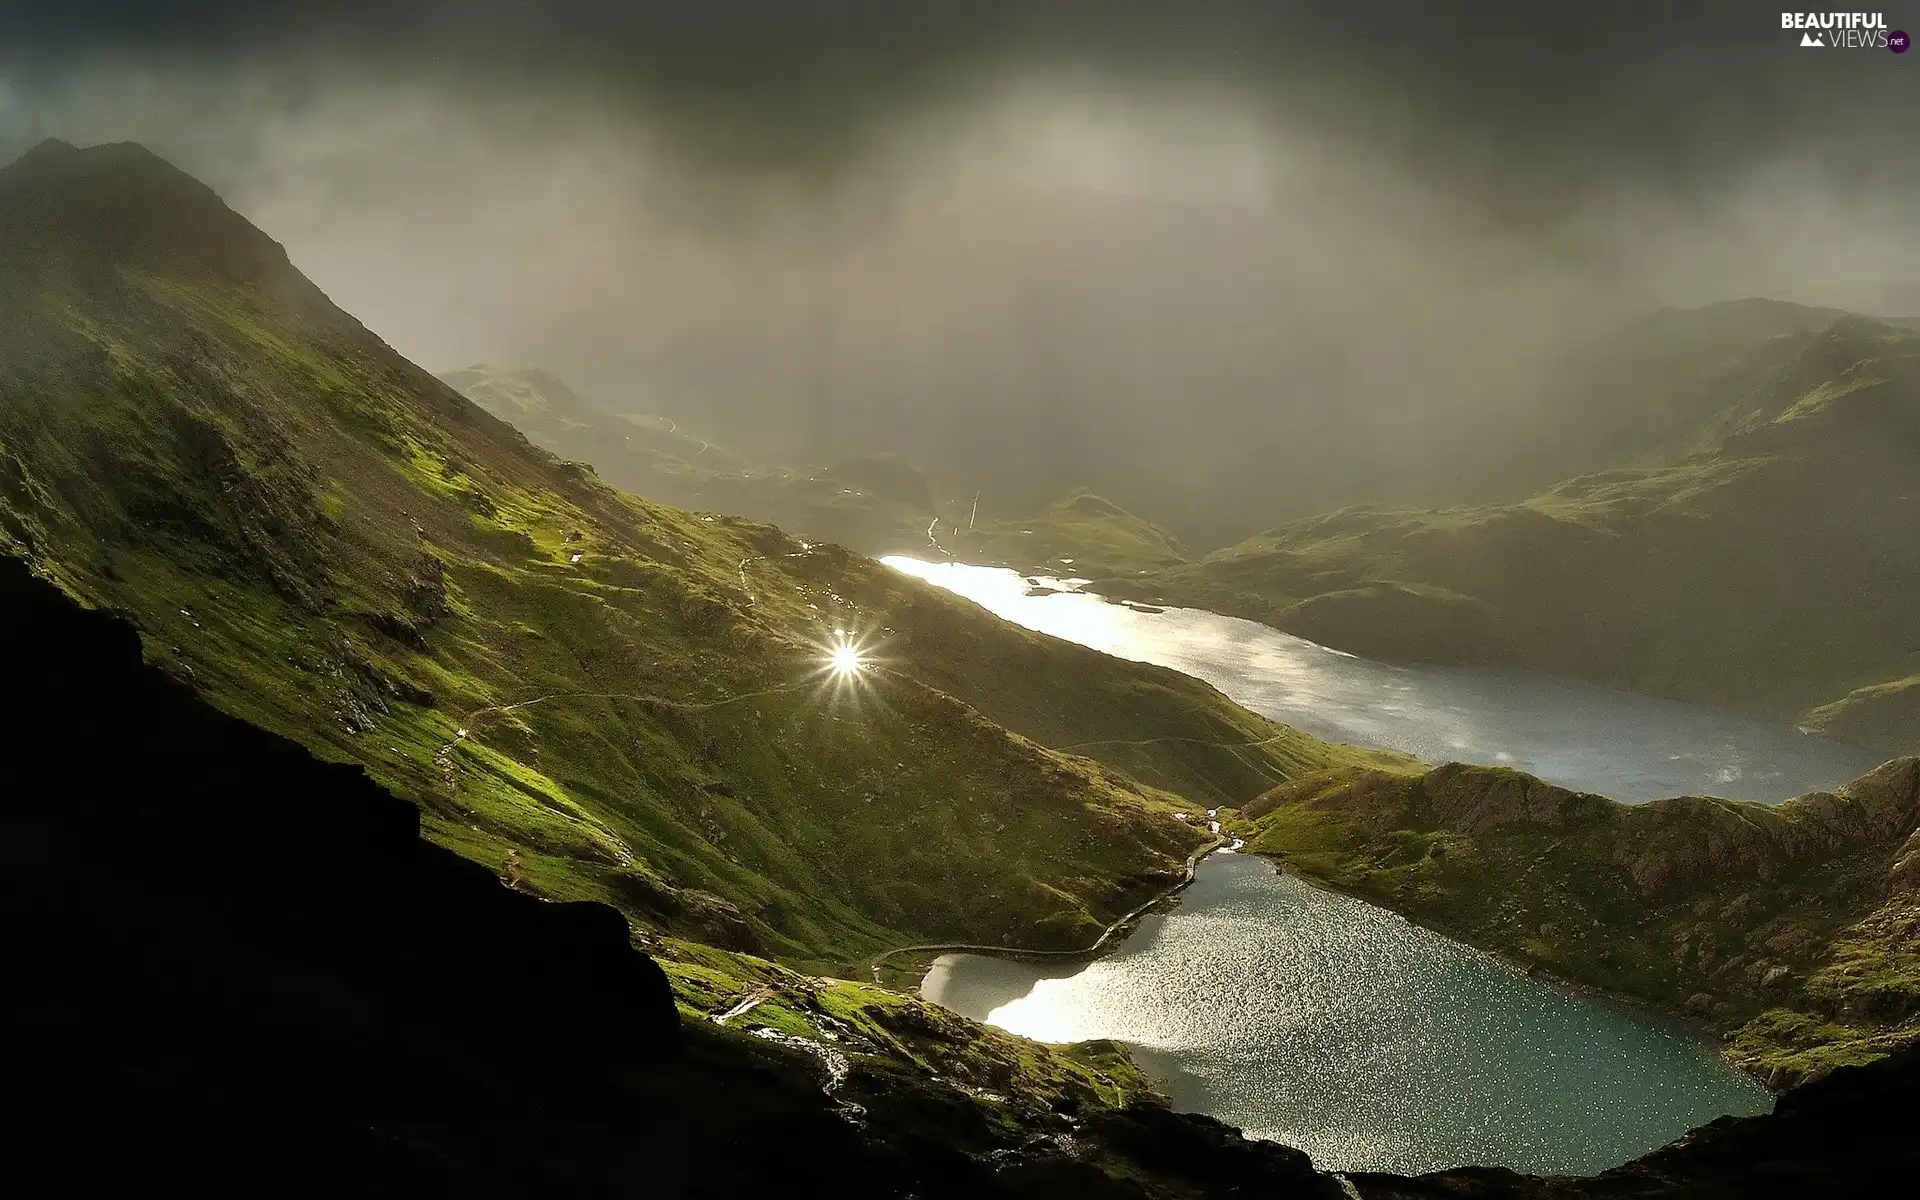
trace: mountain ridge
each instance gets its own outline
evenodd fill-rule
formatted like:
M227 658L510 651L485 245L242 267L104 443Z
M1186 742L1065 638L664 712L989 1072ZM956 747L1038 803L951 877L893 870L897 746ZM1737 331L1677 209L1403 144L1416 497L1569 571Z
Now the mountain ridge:
M1920 583L1920 555L1910 537L1920 518L1920 333L1850 313L1798 342L1781 360L1752 363L1756 383L1715 415L1716 446L1666 466L1619 468L1567 479L1518 503L1431 509L1369 505L1303 518L1187 565L1129 580L1096 581L1117 595L1195 605L1258 620L1337 648L1384 658L1513 665L1861 733L1874 747L1896 753L1920 749L1920 726L1901 718L1902 682L1920 669L1920 612L1906 599Z
M336 758L365 763L379 781L422 806L430 836L554 898L608 901L660 933L722 939L797 963L851 970L888 945L945 939L1071 944L1169 881L1199 836L1173 811L1245 798L1297 770L1354 757L1245 713L1202 684L1007 627L970 605L828 545L808 544L756 523L671 510L610 490L587 468L557 459L391 350L295 273L262 288L223 267L174 269L174 242L68 236L137 199L148 176L186 179L141 150L61 152L6 171L0 215L27 208L53 222L61 196L111 179L110 202L13 248L49 247L33 272L0 276L0 396L0 538L86 601L136 619L153 660L236 713ZM1142 726L1221 744L1272 742L1238 757L1218 750L1114 751L1105 765L1042 747L1141 737ZM174 221L168 198L201 207L212 193L175 182L147 198L162 208L137 226L252 230L237 214ZM836 628L868 640L873 662L853 681L822 672ZM256 230L230 256L244 265L279 260Z
M515 426L535 443L564 457L590 463L613 485L662 503L767 521L808 539L837 542L868 554L902 552L928 545L929 522L938 519L932 490L920 469L893 454L862 454L829 466L755 465L723 446L684 431L669 417L619 410L583 397L554 373L538 366L502 367L477 364L441 373L440 378L487 411Z

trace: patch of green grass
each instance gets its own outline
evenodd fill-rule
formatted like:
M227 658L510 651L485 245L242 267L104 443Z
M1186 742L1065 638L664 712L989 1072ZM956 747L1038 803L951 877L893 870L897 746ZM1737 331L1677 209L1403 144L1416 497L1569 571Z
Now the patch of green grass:
M1856 688L1839 699L1813 708L1800 717L1798 723L1804 729L1843 741L1897 753L1920 744L1920 673L1902 678L1879 682Z
M1128 579L1185 563L1189 556L1176 537L1167 530L1085 490L1077 490L1031 517L991 520L975 525L969 520L944 523L935 532L941 546L957 559L978 565L1006 565L1028 574L1042 574L1059 578L1078 577L1094 580Z
M650 947L669 975L681 1010L690 1019L705 1021L728 1015L728 1029L798 1039L846 1057L852 1064L886 1072L908 1067L962 1094L1008 1135L1044 1125L1049 1116L1083 1116L1153 1094L1153 1088L1120 1044L1105 1041L1053 1047L1010 1035L904 994L872 984L797 974L763 959L669 938Z
M1248 714L1203 684L1012 628L964 602L828 545L809 548L766 525L669 509L609 489L591 473L552 458L396 356L319 300L285 301L206 279L130 277L107 294L53 277L0 336L13 374L1 423L8 539L85 600L133 614L153 656L225 708L368 771L424 809L430 834L545 896L607 900L658 933L741 943L803 970L851 969L892 944L943 940L1073 944L1168 883L1201 836L1172 813L1245 800L1295 773L1361 759ZM871 636L877 661L857 688L837 690L819 674L819 646L836 626Z

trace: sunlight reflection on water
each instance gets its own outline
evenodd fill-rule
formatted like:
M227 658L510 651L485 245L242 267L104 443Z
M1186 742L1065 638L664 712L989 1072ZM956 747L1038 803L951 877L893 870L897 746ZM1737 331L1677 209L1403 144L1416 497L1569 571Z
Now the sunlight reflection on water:
M1768 802L1835 785L1877 766L1882 755L1736 714L1519 671L1381 663L1345 654L1255 623L1188 608L1149 613L1078 591L1029 594L1035 587L1062 588L1061 580L1027 580L1011 570L894 557L884 563L965 596L1007 620L1120 657L1166 666L1206 680L1243 706L1326 739L1407 752L1431 764L1450 760L1520 768L1562 785L1597 792L1631 803L1697 791Z
M1768 1094L1724 1065L1711 1045L1680 1027L1588 998L1563 993L1380 909L1277 874L1265 860L1229 853L1209 860L1175 910L1149 919L1113 956L1075 969L1047 968L965 955L947 955L922 986L925 997L1017 1033L1056 1043L1106 1036L1129 1042L1178 1104L1305 1150L1325 1169L1415 1172L1471 1163L1545 1172L1594 1172L1624 1161L1721 1114L1766 1111Z

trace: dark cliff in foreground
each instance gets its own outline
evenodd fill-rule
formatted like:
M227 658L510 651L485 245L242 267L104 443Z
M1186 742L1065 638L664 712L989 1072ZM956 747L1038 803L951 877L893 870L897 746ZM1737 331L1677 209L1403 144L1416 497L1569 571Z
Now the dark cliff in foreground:
M137 634L118 619L82 610L13 561L0 560L0 828L11 859L0 879L0 918L11 982L4 1004L11 1089L31 1113L9 1127L16 1173L44 1163L75 1187L119 1175L218 1192L232 1184L279 1193L712 1196L838 1193L863 1196L1336 1197L1346 1190L1285 1147L1243 1141L1220 1123L1137 1105L987 1150L963 1144L970 1120L903 1078L862 1114L839 1106L811 1060L768 1043L678 1021L660 970L629 946L624 922L606 907L543 902L502 888L490 873L418 838L415 810L373 786L357 768L320 763L296 745L216 712L140 660ZM1916 1167L1910 1139L1880 1136L1876 1122L1914 1116L1920 1060L1908 1052L1789 1093L1776 1116L1726 1122L1596 1181L1538 1181L1495 1171L1355 1179L1365 1196L1873 1195L1881 1173Z
M483 1176L499 1154L539 1156L538 1142L508 1152L470 1135L420 1126L422 1117L589 1123L546 1147L591 1140L592 1122L663 1117L634 1086L633 1074L686 1056L665 976L629 946L625 921L600 905L552 905L503 889L489 872L417 838L418 812L373 785L359 768L321 763L294 744L217 713L141 661L136 631L106 615L84 612L10 560L0 561L0 655L10 685L0 697L0 823L11 861L0 882L8 968L9 1082L51 1124L76 1135L110 1112L101 1140L173 1141L182 1158L224 1160L299 1154L301 1174L402 1180Z
M417 811L371 783L358 767L321 763L296 744L219 713L142 660L137 633L123 621L78 607L15 561L0 558L0 830L12 860L0 881L0 925L11 983L0 1011L9 1044L8 1085L33 1105L31 1122L9 1128L18 1155L41 1156L71 1181L128 1173L151 1183L218 1185L229 1177L278 1193L721 1196L838 1192L858 1196L1191 1195L1199 1185L1257 1185L1265 1195L1338 1196L1296 1150L1242 1140L1223 1125L1150 1107L1099 1113L1077 1123L1073 1157L1046 1140L1011 1144L924 1080L855 1078L863 1106L835 1097L832 1074L806 1052L680 1019L661 969L631 946L626 921L604 905L551 903L504 888L492 873L418 837ZM1113 1182L1109 1170L1149 1180L1148 1190Z

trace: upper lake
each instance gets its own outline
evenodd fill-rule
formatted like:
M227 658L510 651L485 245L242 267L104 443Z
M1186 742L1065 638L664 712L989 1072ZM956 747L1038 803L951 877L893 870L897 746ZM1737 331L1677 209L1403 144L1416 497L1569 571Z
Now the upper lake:
M1527 672L1484 668L1385 664L1351 655L1248 621L1192 609L1141 610L1084 592L1060 591L1062 580L1029 580L1010 570L895 557L882 561L973 600L1003 619L1120 657L1162 665L1205 680L1242 706L1326 740L1403 751L1432 764L1451 761L1514 767L1561 785L1632 803L1690 793L1773 802L1850 780L1883 762L1883 754L1801 733L1789 724Z

